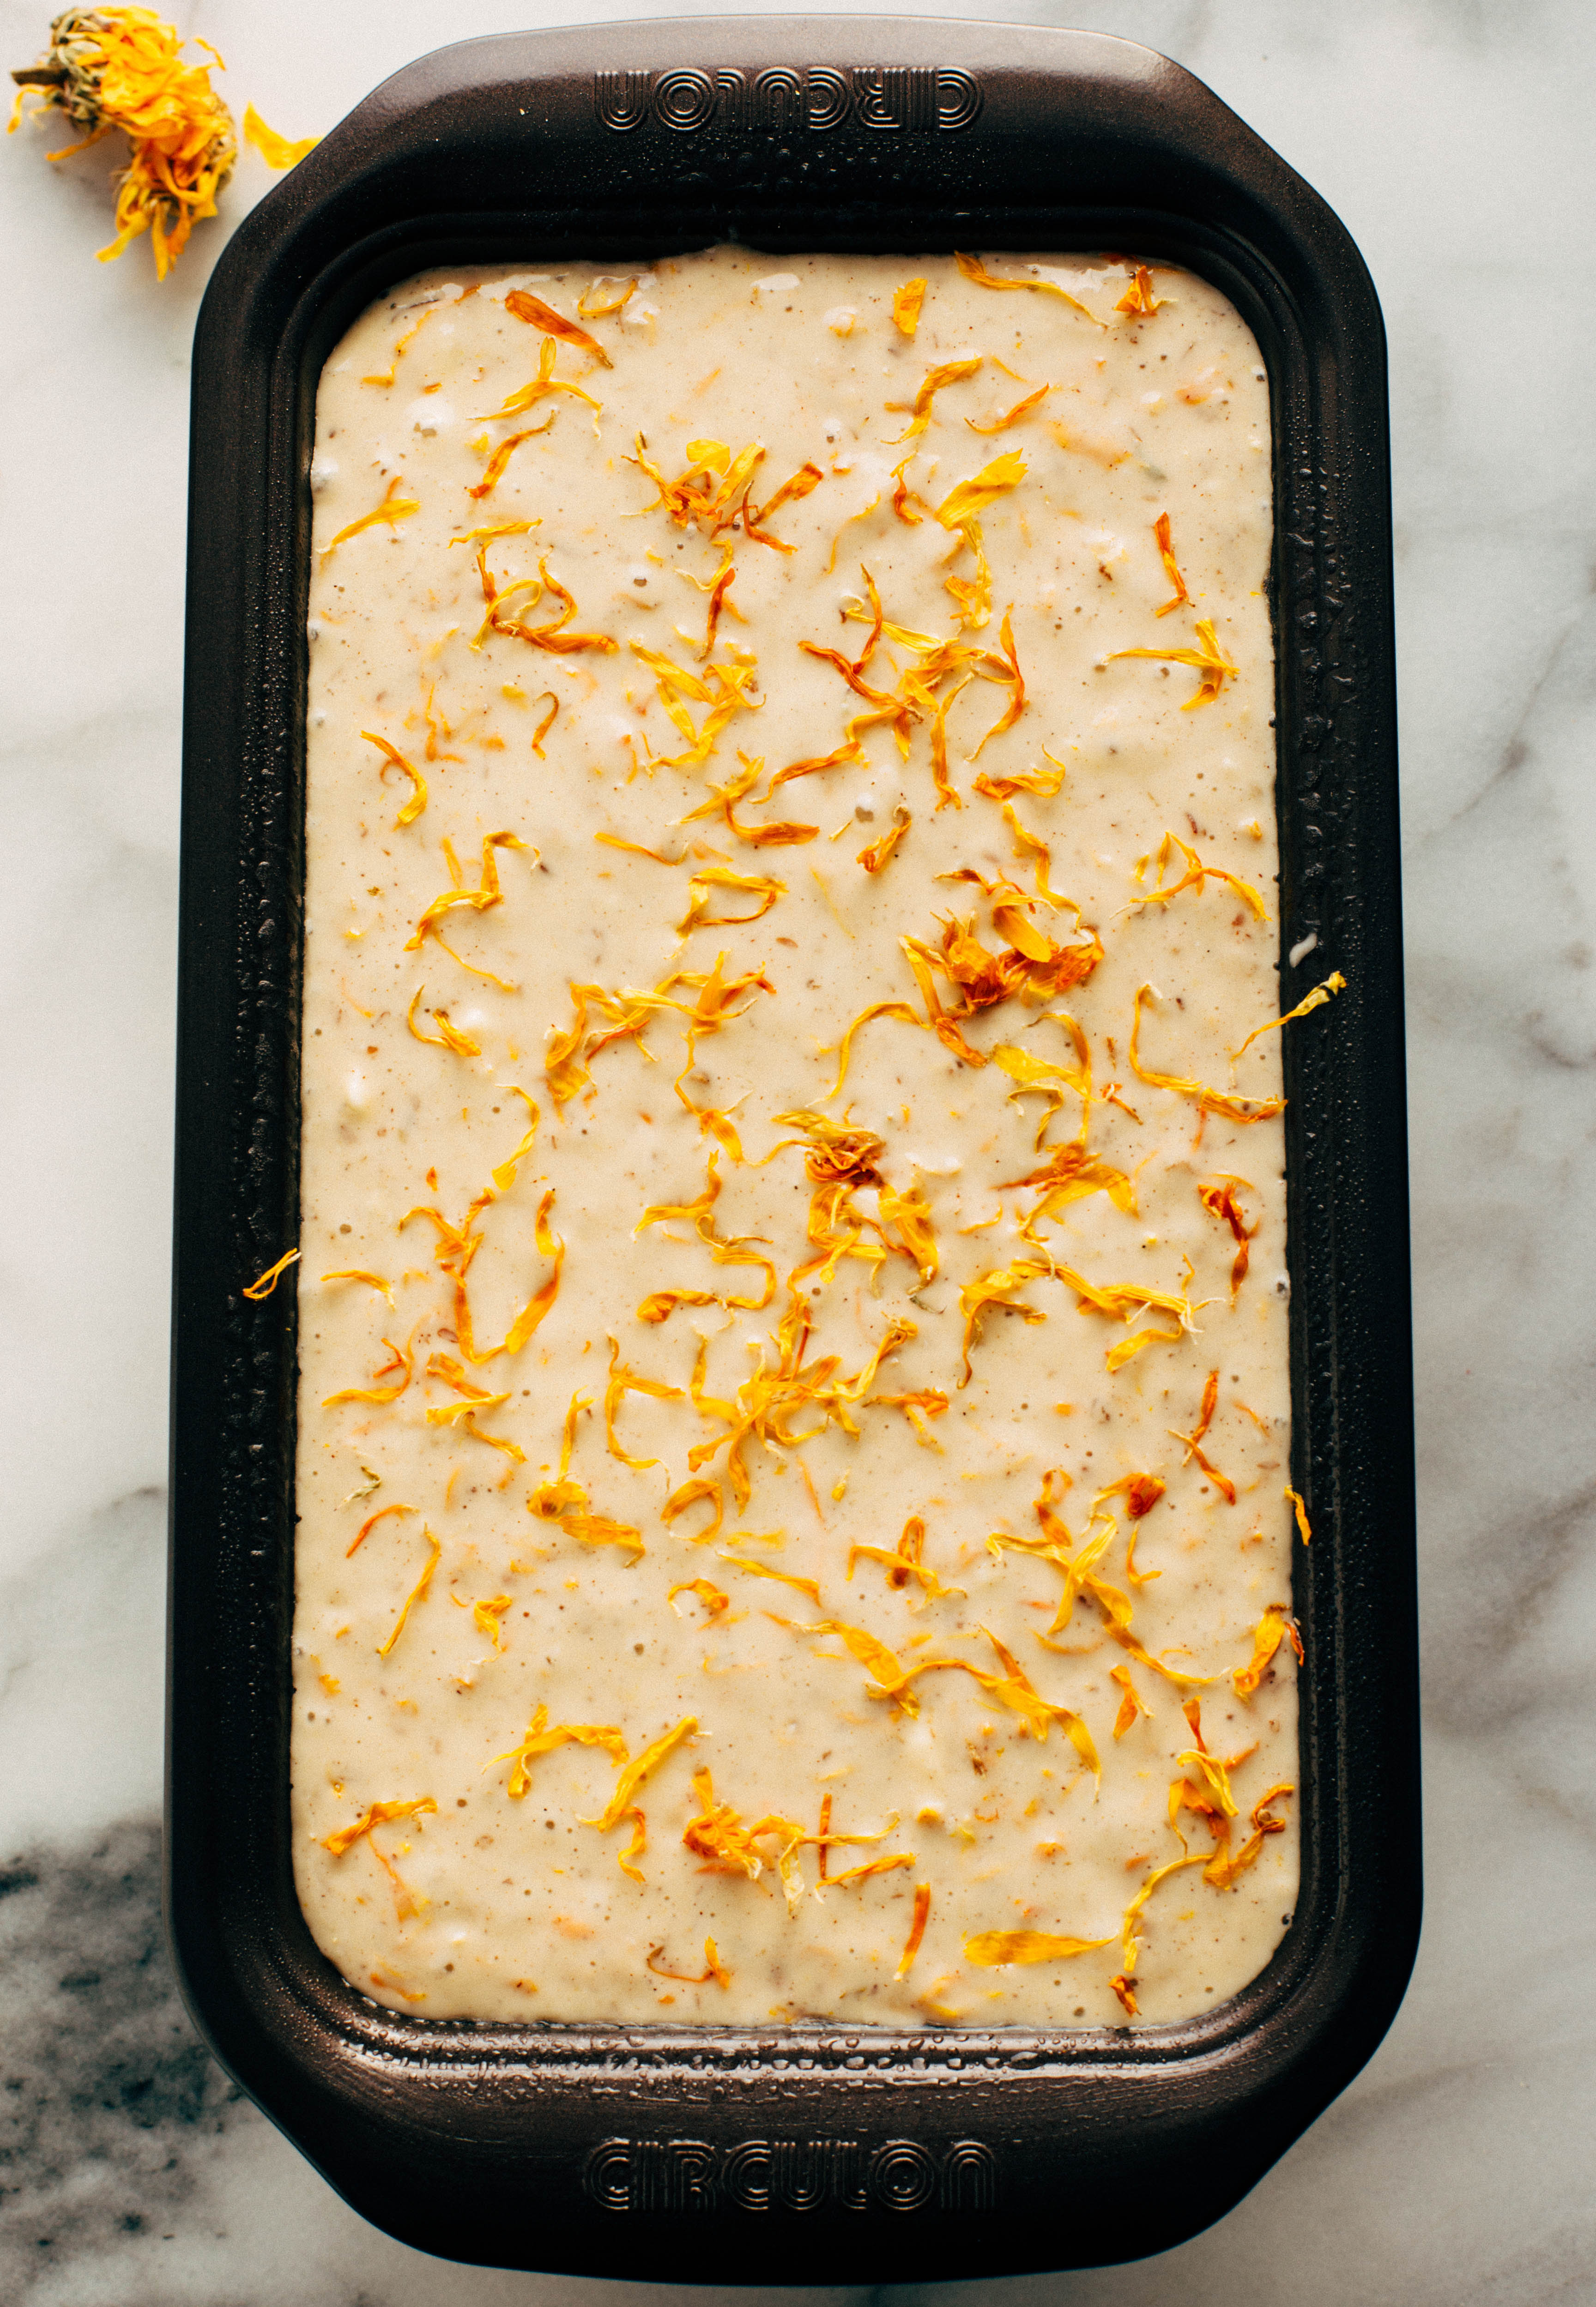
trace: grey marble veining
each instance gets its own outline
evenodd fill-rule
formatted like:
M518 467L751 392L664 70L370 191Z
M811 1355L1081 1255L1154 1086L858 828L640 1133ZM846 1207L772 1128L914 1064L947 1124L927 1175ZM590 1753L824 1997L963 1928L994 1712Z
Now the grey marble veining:
M1102 0L1095 24L1165 50L1202 75L1326 194L1360 241L1380 289L1391 333L1402 694L1423 1611L1429 1921L1416 1978L1390 2037L1367 2071L1229 2218L1163 2260L1083 2274L965 2287L994 2307L1566 2307L1596 2298L1593 1845L1596 1841L1596 1458L1589 1411L1596 1298L1596 457L1592 22L1571 0L1303 5L1303 0ZM8 287L0 359L6 999L0 1006L8 1198L0 1237L0 2295L46 2307L616 2307L644 2288L454 2268L387 2242L349 2211L204 2057L170 1985L158 1921L166 1346L182 554L188 340L207 263L269 176L253 155L163 291L141 249L107 269L91 260L108 235L105 150L49 171L40 137L0 147ZM385 73L444 39L527 21L526 0L339 0L211 1L176 12L228 57L228 93L292 134L328 125ZM32 56L49 8L0 0L4 63ZM655 12L566 0L536 21ZM1067 22L1061 7L960 10Z

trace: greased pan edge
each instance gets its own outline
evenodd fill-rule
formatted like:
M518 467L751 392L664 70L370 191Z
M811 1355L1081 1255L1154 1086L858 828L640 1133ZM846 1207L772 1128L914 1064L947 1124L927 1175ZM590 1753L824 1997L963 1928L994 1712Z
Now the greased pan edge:
M189 2007L227 2068L351 2203L390 2234L446 2257L545 2270L715 2282L932 2279L1102 2263L1170 2248L1231 2208L1360 2069L1391 2021L1412 1964L1420 1902L1411 1361L1387 436L1383 330L1371 284L1345 231L1316 195L1198 81L1151 52L1101 36L907 19L767 18L646 23L481 39L425 57L379 88L245 223L220 261L200 317L194 362L181 905L168 1679L167 1918ZM296 1357L292 1298L247 1304L239 1289L296 1238L308 450L321 359L362 304L422 263L516 255L662 253L731 238L781 248L1127 247L1190 263L1232 296L1261 342L1275 425L1275 620L1283 922L1349 976L1330 1033L1285 1042L1294 1473L1315 1526L1294 1582L1309 1655L1301 1685L1302 1887L1291 1930L1258 1980L1204 2023L1128 2032L515 2028L395 2017L350 1989L313 1946L292 1886L287 1803Z

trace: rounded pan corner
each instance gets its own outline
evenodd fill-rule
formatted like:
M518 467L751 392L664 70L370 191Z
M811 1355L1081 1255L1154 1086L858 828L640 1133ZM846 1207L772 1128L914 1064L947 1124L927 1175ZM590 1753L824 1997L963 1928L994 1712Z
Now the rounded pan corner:
M358 2210L399 2238L445 2257L562 2272L730 2283L764 2277L777 2242L786 2280L943 2278L1104 2263L1171 2248L1238 2201L1370 2056L1399 2004L1416 1947L1420 1899L1411 1372L1388 470L1383 328L1367 270L1330 209L1200 81L1153 52L1106 36L923 20L754 17L497 36L437 51L379 87L245 221L213 274L196 334L184 754L174 1326L167 1914L184 1995L226 2066ZM295 1229L306 465L319 360L357 305L420 262L523 250L667 253L726 236L780 247L1129 246L1180 259L1225 287L1254 329L1270 376L1276 433L1274 580L1283 915L1331 942L1350 981L1333 1041L1287 1045L1294 1481L1313 1512L1293 1598L1309 1650L1302 1695L1303 1882L1292 1928L1257 1981L1198 2026L1097 2034L514 2028L397 2019L341 1981L312 1943L292 1886L287 1770L296 1356L292 1314L241 1299L231 1277L265 1266Z

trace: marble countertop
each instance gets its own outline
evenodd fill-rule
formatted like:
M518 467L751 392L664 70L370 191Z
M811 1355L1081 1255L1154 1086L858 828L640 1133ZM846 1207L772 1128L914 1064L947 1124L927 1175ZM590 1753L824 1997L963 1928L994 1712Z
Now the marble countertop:
M1492 11L1457 1L1099 0L1094 23L1171 54L1205 79L1325 194L1360 243L1384 301L1392 351L1412 1102L1429 1908L1418 1971L1390 2037L1358 2080L1229 2218L1162 2260L975 2287L988 2307L1521 2307L1596 2298L1594 1875L1596 1840L1596 1460L1580 1402L1596 1346L1596 1233L1577 1214L1596 1171L1596 425L1591 423L1592 99L1589 17L1565 0ZM634 2287L456 2268L405 2250L362 2223L226 2081L196 2042L170 1983L158 1917L170 1139L188 347L209 262L270 176L253 153L163 290L142 246L112 268L91 261L109 234L106 148L52 172L41 137L19 134L0 153L8 317L0 364L5 688L7 1205L0 1239L0 1462L7 1470L0 1550L0 1988L6 2140L0 2151L0 2294L44 2307L499 2307L554 2299L593 2307ZM226 93L292 136L329 126L388 71L449 39L524 23L526 0L195 2L178 19L227 56ZM45 36L45 1L0 0L4 63L30 61ZM562 0L537 21L676 12ZM961 14L1072 21L1011 3Z

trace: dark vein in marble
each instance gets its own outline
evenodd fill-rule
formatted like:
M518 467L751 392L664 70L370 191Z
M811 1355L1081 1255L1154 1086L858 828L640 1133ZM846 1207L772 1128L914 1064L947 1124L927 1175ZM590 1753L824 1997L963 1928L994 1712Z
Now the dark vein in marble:
M198 2140L215 2138L243 2113L242 2094L221 2074L195 2035L179 1998L160 1927L159 1826L142 1821L120 1824L78 1852L36 1851L11 1857L0 1869L0 2076L4 2089L0 2143L0 2297L21 2300L48 2266L59 2283L62 2263L161 2239L196 2188L190 2156Z

